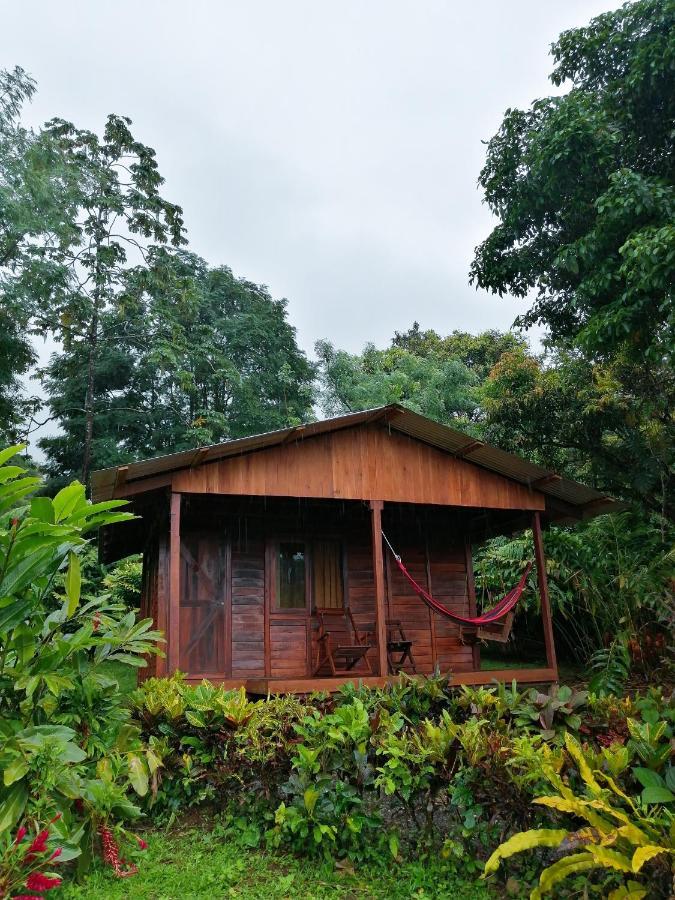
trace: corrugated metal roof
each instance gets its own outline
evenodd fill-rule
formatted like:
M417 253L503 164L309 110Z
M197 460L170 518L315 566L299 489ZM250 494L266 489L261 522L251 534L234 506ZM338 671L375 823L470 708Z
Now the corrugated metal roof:
M325 433L384 419L391 430L402 433L442 450L466 459L476 465L537 489L552 499L561 501L589 515L594 515L619 507L615 500L583 484L564 478L519 456L481 442L456 429L444 425L395 404L213 445L158 457L130 464L97 471L92 474L92 496L95 501L110 499L121 481L127 484L162 474L260 450Z

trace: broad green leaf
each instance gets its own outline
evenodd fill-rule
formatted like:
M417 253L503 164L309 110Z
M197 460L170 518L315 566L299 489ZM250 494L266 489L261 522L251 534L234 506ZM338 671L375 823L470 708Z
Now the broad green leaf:
M3 791L0 795L0 833L12 828L19 819L22 814L26 804L28 796L28 789L24 782L20 781L12 785L7 791Z
M86 499L84 486L79 481L74 481L59 491L52 501L55 515L55 522L58 523L65 520L79 507L86 503Z
M25 469L19 466L5 466L0 469L0 484L3 484L17 477L26 471Z
M195 727L200 728L206 728L206 722L202 716L198 711L194 710L185 710L185 717L188 722Z
M3 776L3 781L6 787L8 787L22 778L27 772L29 767L28 763L23 756L18 756L4 769Z
M39 497L31 499L30 515L47 524L55 524L55 515L53 505L51 499L46 497Z
M148 774L147 767L144 760L136 754L128 753L129 780L136 793L140 796L145 796L148 791Z
M644 788L651 787L664 787L665 785L664 779L657 773L650 769L639 767L635 767L632 771L635 777Z
M303 796L305 807L310 816L312 815L320 794L316 789L309 787L304 792Z
M0 608L0 634L7 633L28 617L32 607L32 603L30 599L21 599L7 598L10 602L5 606Z
M27 445L25 444L18 444L6 448L0 451L0 466L4 465L5 462L24 450Z
M641 795L642 799L645 804L660 804L675 802L675 795L665 787L651 786L645 788Z
M500 861L520 852L538 847L558 847L568 833L566 829L536 829L516 834L497 848L486 862L482 878L499 870Z
M70 677L51 673L46 673L43 677L44 682L51 694L57 697L65 690L73 689L73 681Z

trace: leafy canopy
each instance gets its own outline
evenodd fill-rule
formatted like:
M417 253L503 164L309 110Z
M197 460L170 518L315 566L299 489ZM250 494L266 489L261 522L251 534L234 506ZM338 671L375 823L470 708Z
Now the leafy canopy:
M328 415L366 409L393 403L401 403L414 410L442 422L469 416L476 407L471 391L477 379L463 363L455 358L446 358L434 352L421 355L398 346L380 350L368 343L360 355L353 355L335 348L327 341L320 341L314 346L318 357L322 408Z
M551 49L556 65L550 80L557 86L571 86L567 93L538 100L528 110L508 109L498 133L489 142L486 163L478 178L490 208L500 221L489 237L477 248L470 276L477 285L500 294L507 292L523 297L535 290L535 303L521 321L524 325L543 323L556 343L573 341L589 353L604 356L622 351L640 362L646 357L655 365L671 356L674 348L675 220L674 146L675 96L675 0L640 0L593 19L588 26L563 33Z

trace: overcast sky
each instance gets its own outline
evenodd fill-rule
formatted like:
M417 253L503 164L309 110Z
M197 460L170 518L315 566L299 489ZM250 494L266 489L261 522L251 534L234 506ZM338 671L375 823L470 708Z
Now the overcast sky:
M551 92L549 44L563 31L619 4L594 0L475 0L471 3L388 0L267 0L209 0L118 0L114 2L5 0L2 4L1 67L23 66L37 79L40 89L25 117L36 125L56 114L99 132L109 111L132 117L136 135L156 149L167 197L183 206L191 247L213 264L228 264L236 273L268 286L275 297L285 296L302 346L310 352L316 339L324 337L354 352L369 340L381 345L414 320L442 332L509 327L523 302L490 297L467 284L473 247L488 233L492 222L475 184L486 150L481 142L496 132L505 109Z

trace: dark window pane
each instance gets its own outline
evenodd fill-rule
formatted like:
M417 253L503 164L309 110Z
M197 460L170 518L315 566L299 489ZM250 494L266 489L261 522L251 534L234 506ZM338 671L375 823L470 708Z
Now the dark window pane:
M305 573L305 544L285 542L280 544L277 568L277 590L278 606L285 609L298 608L304 608L306 604Z

